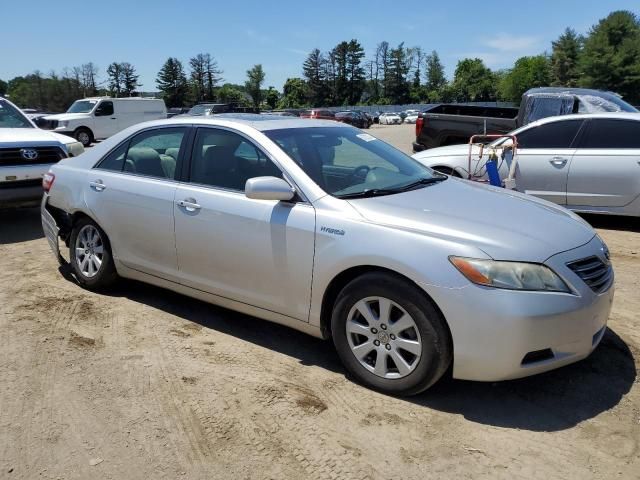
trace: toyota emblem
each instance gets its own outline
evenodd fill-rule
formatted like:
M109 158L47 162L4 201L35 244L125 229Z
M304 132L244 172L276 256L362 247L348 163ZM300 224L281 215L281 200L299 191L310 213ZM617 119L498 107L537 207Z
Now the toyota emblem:
M38 153L36 150L32 149L22 149L21 148L20 153L23 158L27 160L34 160L38 157Z

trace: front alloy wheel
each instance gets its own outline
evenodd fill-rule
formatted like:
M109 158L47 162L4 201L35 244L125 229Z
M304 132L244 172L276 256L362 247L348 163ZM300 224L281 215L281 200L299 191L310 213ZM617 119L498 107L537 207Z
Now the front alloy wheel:
M422 348L421 338L416 324L412 317L399 305L388 298L380 297L368 297L357 302L349 312L346 324L346 332L349 345L353 354L363 367L381 378L395 379L405 377L414 370L420 359Z

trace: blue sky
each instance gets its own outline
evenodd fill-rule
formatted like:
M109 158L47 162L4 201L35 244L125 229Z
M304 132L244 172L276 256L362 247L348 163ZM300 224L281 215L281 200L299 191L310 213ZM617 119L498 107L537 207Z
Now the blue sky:
M310 2L302 0L267 1L241 0L220 2L209 0L156 1L152 2L111 0L91 9L91 1L66 0L61 2L46 0L9 1L0 8L3 40L0 50L0 78L5 80L39 70L45 73L92 61L98 65L100 80L105 80L105 67L113 61L128 61L136 66L145 91L154 91L156 73L168 56L176 56L186 64L190 56L207 51L216 58L227 82L244 83L247 68L261 62L266 72L265 86L273 85L280 90L287 77L301 76L301 67L307 53L315 47L328 51L340 41L355 38L361 42L368 56L372 55L378 42L385 40L394 45L404 41L406 46L421 46L425 51L437 50L450 77L458 60L465 57L480 57L492 68L508 68L517 57L550 51L552 41L568 26L585 34L593 24L613 10L626 9L640 13L638 1L555 0L519 1L487 0L480 2L451 0L445 1L351 0Z

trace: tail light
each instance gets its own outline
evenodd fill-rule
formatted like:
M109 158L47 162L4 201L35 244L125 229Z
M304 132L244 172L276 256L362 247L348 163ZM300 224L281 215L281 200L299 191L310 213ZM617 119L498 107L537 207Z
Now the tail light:
M55 179L55 175L51 172L46 172L43 177L42 184L44 191L48 193L50 190L53 184Z
M415 133L417 138L419 136L423 127L424 123L424 118L420 116L418 116L418 118L416 120Z

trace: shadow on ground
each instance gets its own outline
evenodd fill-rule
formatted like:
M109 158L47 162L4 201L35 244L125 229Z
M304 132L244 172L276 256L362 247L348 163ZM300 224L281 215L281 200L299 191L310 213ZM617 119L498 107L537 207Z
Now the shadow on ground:
M584 361L547 373L519 380L491 383L474 382L444 379L429 390L417 396L398 400L406 401L429 408L464 416L467 420L487 425L535 431L556 431L570 428L616 406L633 385L636 378L636 369L634 357L626 343L614 332L608 328L597 350ZM125 297L211 329L295 358L303 365L316 365L334 372L346 374L330 341L323 341L288 328L221 308L162 289L137 282L122 280L108 295ZM72 277L65 272L67 279L73 281Z
M0 245L16 243L32 240L44 237L40 216L40 209L36 207L34 208L20 208L4 210L0 209Z
M640 232L640 217L615 216L610 215L581 214L582 217L591 225L595 228L634 232Z

